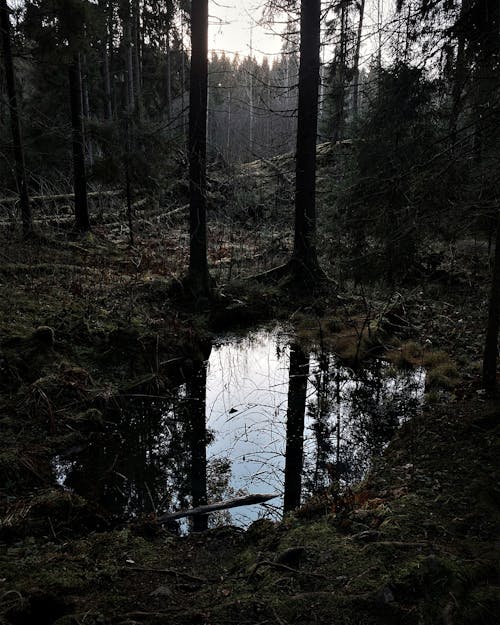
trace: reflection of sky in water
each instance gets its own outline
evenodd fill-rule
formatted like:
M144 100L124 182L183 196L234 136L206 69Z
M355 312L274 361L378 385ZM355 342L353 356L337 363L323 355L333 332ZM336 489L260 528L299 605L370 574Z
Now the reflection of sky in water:
M278 353L275 338L268 334L260 334L253 341L251 336L238 343L230 342L214 348L210 357L207 375L207 425L214 433L214 441L208 449L208 457L229 457L233 462L232 484L235 489L245 488L250 492L267 492L271 486L273 493L281 479L279 471L283 466L284 442L284 430L286 426L287 393L288 381L288 347Z
M233 490L251 493L283 493L285 456L289 355L288 337L264 329L239 340L230 338L214 346L208 363L206 412L207 426L215 435L207 451L207 459L227 458L231 464L230 486ZM312 355L308 380L304 441L303 492L330 483L325 476L325 466L334 467L343 484L361 478L366 471L373 453L380 453L397 426L417 409L424 392L424 375L421 369L408 372L395 371L386 363L379 362L370 370L355 375L349 368L339 366L332 356L322 372L317 359ZM245 517L252 520L259 516L260 506L232 511L233 522L242 522ZM282 507L282 497L267 507ZM322 430L315 426L321 419L326 425ZM318 403L318 388L323 389ZM321 440L322 433L329 440Z
M263 506L258 505L226 512L218 517L242 525L266 513L279 518L283 500L290 348L290 336L279 328L248 333L243 338L229 337L221 339L213 346L207 368L206 401L206 421L210 441L207 449L209 497L217 500L247 493L277 493L280 497ZM114 514L132 516L141 511L150 512L154 503L159 512L190 507L189 469L190 455L186 434L187 391L189 383L170 390L165 397L130 398L115 417L109 415L108 429L94 437L85 449L53 459L55 477L60 484L99 502ZM304 437L304 463L302 489L304 496L328 486L334 478L345 484L361 479L369 466L370 458L381 453L399 424L418 410L424 391L424 375L421 369L403 372L394 370L389 364L376 361L369 368L355 372L339 365L333 354L316 355L310 357Z

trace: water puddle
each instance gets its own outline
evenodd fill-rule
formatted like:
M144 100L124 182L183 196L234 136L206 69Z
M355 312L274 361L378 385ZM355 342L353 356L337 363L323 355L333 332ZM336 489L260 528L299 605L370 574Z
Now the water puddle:
M368 368L355 371L341 365L333 353L305 353L289 333L278 327L251 332L243 337L229 336L214 342L208 362L198 362L186 369L185 383L160 396L137 395L124 398L107 416L105 431L94 434L87 448L54 459L54 469L59 483L98 503L117 517L132 517L140 513L173 511L244 494L276 493L280 496L267 504L220 512L210 516L209 523L229 523L245 525L261 516L280 518L284 510L292 509L312 494L336 482L346 485L362 479L374 457L380 455L400 424L420 410L426 378L422 369L399 371L383 361L372 362Z

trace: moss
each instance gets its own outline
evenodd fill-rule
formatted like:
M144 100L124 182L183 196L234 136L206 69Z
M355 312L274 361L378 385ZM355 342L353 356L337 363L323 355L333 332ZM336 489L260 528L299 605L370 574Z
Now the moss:
M429 389L441 388L448 389L452 389L457 385L460 380L460 375L455 365L450 362L446 362L434 366L427 372L426 381L426 388Z
M392 360L397 367L404 368L409 368L422 363L423 349L421 345L414 341L407 341L401 345L399 349L395 351Z
M455 566L451 563L434 555L419 555L413 560L407 563L405 567L398 572L397 576L390 581L390 585L396 597L404 597L406 600L410 598L422 596L426 594L437 595L441 594L443 590L449 587L455 575Z
M449 356L446 352L439 350L434 351L425 351L423 358L423 365L428 368L432 368L439 365L447 363L451 360Z
M456 619L455 621L457 625L490 625L497 621L500 610L500 587L497 585L488 585L472 590L457 610Z

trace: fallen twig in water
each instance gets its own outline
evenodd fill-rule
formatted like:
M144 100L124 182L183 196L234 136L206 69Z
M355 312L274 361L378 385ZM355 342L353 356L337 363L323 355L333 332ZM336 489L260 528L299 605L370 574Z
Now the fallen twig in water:
M248 505L263 503L277 497L277 494L254 494L224 501L200 506L184 511L163 514L156 520L161 524L172 520L214 512L219 510L223 510Z

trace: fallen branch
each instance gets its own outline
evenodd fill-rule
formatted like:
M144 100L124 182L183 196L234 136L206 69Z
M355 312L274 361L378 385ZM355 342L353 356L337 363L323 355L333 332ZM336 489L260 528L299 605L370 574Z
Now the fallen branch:
M403 548L422 548L432 546L432 542L414 541L416 542L393 541L387 540L385 541L377 541L371 542L365 545L362 549L362 551L374 546L390 547Z
M208 514L216 511L249 505L262 503L279 496L276 494L253 494L224 501L200 506L184 511L163 514L156 520L161 524L173 520L203 514Z
M192 575L191 574L174 569L170 568L156 568L140 567L137 566L133 567L126 567L125 570L129 570L143 572L151 572L172 575L176 577L182 577L192 582L205 583L210 580Z

